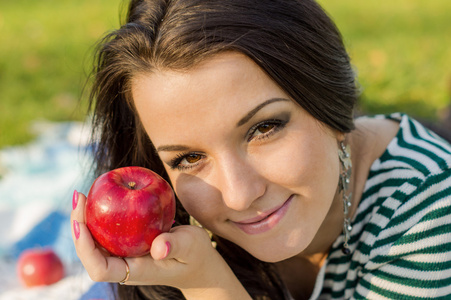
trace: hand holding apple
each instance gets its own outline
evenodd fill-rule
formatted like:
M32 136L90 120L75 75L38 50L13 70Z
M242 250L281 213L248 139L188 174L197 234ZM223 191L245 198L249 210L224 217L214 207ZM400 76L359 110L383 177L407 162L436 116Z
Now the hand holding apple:
M220 292L237 294L231 299L249 299L245 290L225 261L212 245L209 234L202 228L189 225L183 225L170 228L169 232L164 232L158 235L152 243L150 251L151 255L145 255L137 257L129 257L125 259L129 267L129 276L126 285L164 285L179 288L183 292L187 299L193 298L200 299L218 299ZM125 278L127 269L124 259L110 255L101 249L100 244L96 243L86 224L86 214L87 198L81 193L77 193L74 208L71 215L71 221L74 243L78 256L92 280L103 282L119 282ZM195 294L201 292L200 296Z
M64 268L60 259L52 249L48 248L44 249L28 249L21 253L18 260L17 267L17 271L20 281L27 287L31 287L45 285L50 285L59 281L64 277Z
M136 257L148 254L154 239L160 234L170 230L175 216L175 197L171 187L165 180L151 170L140 167L125 167L110 171L98 177L92 185L88 194L85 211L86 224L95 240L112 255L123 257Z

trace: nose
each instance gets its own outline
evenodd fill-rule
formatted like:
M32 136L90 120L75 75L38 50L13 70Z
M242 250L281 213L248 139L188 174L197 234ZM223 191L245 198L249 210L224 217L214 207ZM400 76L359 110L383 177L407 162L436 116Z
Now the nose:
M260 198L266 192L266 183L264 178L255 167L249 162L235 154L236 155L230 154L221 158L221 163L217 165L218 182L218 188L221 192L224 204L231 209L238 211L243 211L250 207L254 201Z

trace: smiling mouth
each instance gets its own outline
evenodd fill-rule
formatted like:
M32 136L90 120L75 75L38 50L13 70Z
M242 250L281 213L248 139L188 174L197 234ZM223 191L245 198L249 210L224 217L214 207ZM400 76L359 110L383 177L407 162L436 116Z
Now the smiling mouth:
M244 232L248 234L253 234L251 235L263 233L275 227L281 220L285 215L291 202L293 195L292 194L282 205L262 214L258 216L238 222L233 222L236 226Z

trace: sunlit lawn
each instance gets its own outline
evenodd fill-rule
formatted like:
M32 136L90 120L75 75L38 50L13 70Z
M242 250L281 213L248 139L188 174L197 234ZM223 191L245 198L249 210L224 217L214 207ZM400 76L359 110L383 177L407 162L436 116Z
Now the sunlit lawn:
M434 119L439 118L443 109L450 104L451 96L451 1L445 0L424 1L420 0L395 0L389 1L367 0L363 1L347 0L319 0L334 19L342 32L357 71L363 91L362 100L362 106L366 111L386 113L395 110L401 110L420 117Z
M37 1L23 0L0 0L0 146L24 143L32 137L29 129L32 121L45 119L57 121L82 120L86 108L77 106L91 61L90 50L97 39L107 30L118 24L118 0L66 0L62 1L42 0Z
M91 61L92 46L105 31L118 25L119 6L120 0L70 0L60 1L0 0L0 147L24 143L32 138L29 128L32 121L41 120L63 121L84 119L86 104L78 105ZM448 89L451 79L451 0L393 0L389 2L373 0L319 0L336 21L343 34L359 77L363 92L361 105L364 110L371 112L403 111L423 118L436 119L440 117L440 113L449 103L450 97Z

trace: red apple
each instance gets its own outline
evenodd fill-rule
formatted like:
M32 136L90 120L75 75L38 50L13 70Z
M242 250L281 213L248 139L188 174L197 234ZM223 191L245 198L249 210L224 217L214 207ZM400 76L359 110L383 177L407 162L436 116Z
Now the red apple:
M172 226L175 215L175 198L172 188L166 181L153 171L140 167L123 167L106 173L98 177L92 185L88 194L85 211L86 224L96 242L112 255L122 257L136 257L148 254L153 240L163 232L168 232Z
M49 248L45 249L37 249L29 249L22 252L18 259L17 268L17 272L20 280L26 287L30 287L44 285L50 285L59 281L64 277L64 268L60 259L53 250Z

